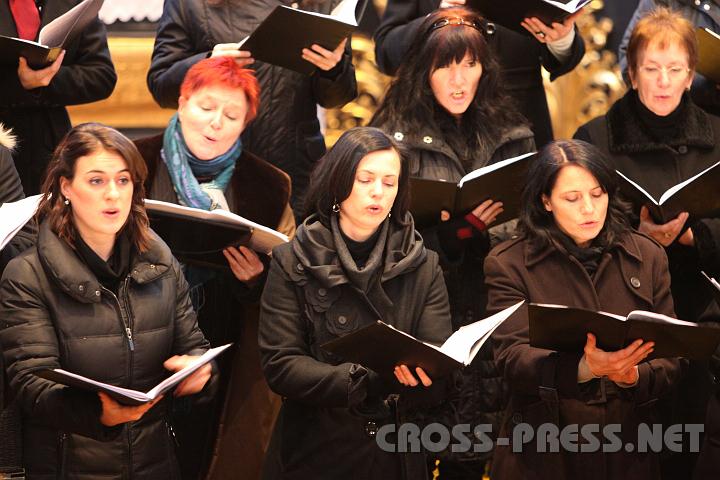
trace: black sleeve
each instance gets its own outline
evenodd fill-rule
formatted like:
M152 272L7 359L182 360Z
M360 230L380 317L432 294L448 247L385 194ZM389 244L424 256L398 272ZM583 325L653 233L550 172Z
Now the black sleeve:
M576 131L573 136L573 139L580 140L593 144L593 141L591 136L588 130L585 125L579 127Z
M351 40L348 39L342 59L333 69L327 72L317 69L311 78L311 84L314 97L317 103L324 108L331 108L340 107L352 100L357 96L357 86L354 66L352 62L352 53Z
M389 0L380 25L374 35L376 62L381 72L393 76L402 62L419 26L430 11L425 11L421 8L419 0Z
M575 36L571 48L571 52L567 59L561 62L552 54L545 44L542 45L541 51L542 65L550 74L550 80L552 81L561 76L573 70L579 64L585 53L585 47L584 40L575 26Z
M0 203L13 202L23 199L24 197L22 186L9 150L0 145ZM35 220L31 219L12 239L0 252L0 276L10 260L35 243L37 232Z
M0 97L0 107L55 107L88 103L107 98L113 91L117 78L108 47L105 25L97 18L68 48L62 65L48 86L34 89L30 91L24 89L20 83L16 67L3 67L0 71L0 89L3 93Z
M700 269L704 271L709 275L716 278L720 277L720 218L710 218L697 221L692 227L695 245L698 255Z
M150 67L147 77L148 87L154 99L163 108L176 108L179 96L180 86L187 72L195 63L208 57L213 46L207 45L198 48L198 43L193 41L193 35L198 32L192 32L192 19L187 19L183 8L180 2L173 0L165 0L163 14L159 21Z

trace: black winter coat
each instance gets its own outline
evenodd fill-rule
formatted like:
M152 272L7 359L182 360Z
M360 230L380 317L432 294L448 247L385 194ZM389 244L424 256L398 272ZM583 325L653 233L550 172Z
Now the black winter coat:
M244 147L288 173L292 180L292 206L296 213L309 182L309 175L316 162L326 151L317 116L317 105L327 108L339 107L356 97L357 91L354 70L349 43L344 56L334 71L326 72L317 71L309 76L279 67L257 61L252 65L261 86L260 105L257 118L243 131L242 138ZM238 42L251 33L264 18L278 5L291 3L274 0L261 0L257 2L242 0L229 0L214 6L203 0L166 0L162 16L159 21L151 65L147 78L150 91L161 107L177 108L180 86L188 69L197 62L207 57L215 44ZM328 14L338 0L318 4L315 10Z
M451 182L457 182L470 171L535 150L533 134L527 127L519 126L506 131L489 150L493 154L488 158L475 157L471 168L466 167L439 133L428 125L424 130L412 133L402 128L399 120L397 125L378 125L408 150L408 167L411 177L442 179ZM419 229L426 247L438 253L448 291L450 302L453 330L485 317L487 294L484 284L483 263L490 247L490 239L486 232L474 235L469 239L449 245L441 240L444 236L438 234L443 224ZM488 341L478 353L470 368L465 368L457 379L457 386L438 419L452 424L463 423L474 425L489 424L494 426L493 432L497 433L501 413L505 406L505 387L493 360L492 348ZM489 453L479 455L468 452L461 457L488 457Z
M720 117L710 115L695 106L686 94L683 100L687 114L678 125L673 136L661 142L654 139L647 131L637 114L634 91L630 91L621 99L617 101L605 116L599 117L580 127L574 137L588 141L605 153L613 170L617 169L640 184L657 199L669 188L697 174L720 160ZM696 241L695 248L683 246L676 242L667 248L672 282L672 289L676 312L680 318L690 321L718 320L719 310L705 280L699 273L701 269L715 277L720 276L720 217L697 220L692 226ZM638 213L641 205L636 204L633 209Z
M583 57L585 50L584 42L577 31L570 56L561 64L545 46L528 36L515 32L497 24L495 34L490 36L489 43L494 46L501 65L507 91L515 100L519 110L531 123L537 146L541 147L553 139L552 126L541 74L541 66L550 72L552 80L573 70ZM389 0L380 26L374 36L376 61L381 71L388 74L394 74L402 62L419 26L426 15L439 8L440 0Z
M637 446L637 423L644 422L650 424L659 423L656 401L677 386L686 361L675 359L659 359L639 364L639 381L635 387L620 388L606 378L594 379L582 384L577 383L578 364L583 352L554 352L529 346L527 310L523 307L496 330L493 339L498 365L510 385L511 396L500 437L512 437L514 428L520 424L530 424L537 436L539 424L552 423L561 429L568 425L598 424L600 433L607 424L621 424L622 432L616 432L624 445L629 441ZM627 233L601 257L595 275L591 278L580 262L555 245L541 247L523 237L498 245L486 259L485 268L489 296L488 311L496 312L520 301L566 305L624 315L637 308L674 316L666 256L663 250L655 241L636 233ZM498 479L551 480L576 479L617 479L654 480L659 478L659 455L650 453L605 453L597 450L589 453L570 452L561 446L559 453L542 452L534 440L520 447L500 446L496 448L491 476ZM596 438L603 444L612 441L597 434ZM585 443L581 435L577 444ZM540 445L549 446L538 438Z
M100 20L94 20L78 38L66 46L66 53L61 67L48 86L28 91L21 86L17 73L17 66L0 65L0 121L7 127L12 127L18 139L18 146L13 156L26 196L38 193L46 166L55 147L72 126L65 106L94 102L108 97L113 91L116 81L116 75L108 49L105 26ZM41 13L41 28L76 5L81 0L46 0ZM17 32L7 0L0 3L0 35L17 37Z
M110 428L100 424L101 406L97 393L83 391L38 378L32 372L46 368L62 368L106 383L146 391L168 375L162 363L173 355L204 353L208 345L198 327L187 292L187 284L178 264L165 244L153 234L150 250L133 258L130 273L120 285L118 295L101 286L87 265L43 223L40 229L37 245L10 262L0 284L0 342L10 382L23 413L24 463L29 479L169 479L178 478L173 443L165 417L167 400L156 405L139 420Z
M399 409L401 414L406 400L416 396L425 397L437 394L443 382L436 382L428 389L404 389L398 383L381 387L376 373L360 365L345 362L321 348L321 344L372 323L378 318L426 342L441 344L450 333L450 318L446 291L436 253L426 250L408 214L406 226L402 228L387 220L383 223L378 241L363 270L357 268L340 235L335 215L329 230L314 215L308 218L290 243L274 248L271 267L262 300L259 339L264 371L270 387L286 398L277 421L266 463L264 479L293 479L322 478L326 480L424 478L424 460L420 455L386 453L379 448L372 430L395 422L395 418L375 412L371 418L359 414L387 396L387 390L400 392Z

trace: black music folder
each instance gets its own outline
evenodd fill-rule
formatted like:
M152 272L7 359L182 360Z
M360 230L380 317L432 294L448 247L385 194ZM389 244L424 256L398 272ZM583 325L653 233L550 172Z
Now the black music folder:
M329 15L292 8L284 5L277 6L265 20L247 37L240 42L240 49L250 51L253 58L268 63L309 75L315 71L316 67L302 58L302 49L317 44L328 50L333 50L357 28L364 11L366 0L343 0ZM359 5L359 14L355 14Z
M17 66L19 57L25 57L30 67L37 69L46 67L55 61L64 47L80 35L85 28L96 18L104 0L85 0L67 12L44 26L39 33L39 37L37 42L18 38L0 35L0 64Z
M536 17L545 24L550 27L553 22L561 23L565 18L578 11L592 0L507 0L503 1L493 0L468 0L468 6L477 10L487 19L524 34L531 35L521 24L524 18Z
M174 373L147 392L124 388L101 382L61 369L45 369L34 372L37 376L65 385L91 391L104 392L119 403L126 405L140 405L152 401L172 389L185 379L204 365L208 363L233 344L228 344L208 350L192 364Z
M628 177L618 170L615 171L621 179L620 184L621 191L635 204L647 206L653 219L657 223L663 224L675 218L680 213L684 211L689 213L691 219L697 219L717 216L720 212L720 195L718 195L718 185L720 185L720 161L692 177L672 187L666 191L657 199L651 195L636 181Z
M720 342L720 329L676 319L658 313L636 310L625 316L559 305L535 304L531 302L528 306L530 345L537 348L568 352L582 352L587 340L587 332L596 335L598 348L607 351L618 351L638 339L655 342L654 350L646 359L674 357L684 357L697 360L707 360L714 352Z
M502 201L504 211L496 218L496 225L515 218L519 215L521 203L521 192L526 181L527 171L530 163L535 157L537 153L528 153L471 171L457 183L423 178L411 178L411 209L416 225L425 226L437 224L440 220L440 211L447 210L453 218L465 215L486 200Z
M447 339L441 347L425 343L379 320L374 323L339 338L323 344L321 348L337 355L345 361L357 363L373 370L383 377L392 377L395 366L405 364L412 370L416 367L422 367L431 378L440 378L471 363L476 354L498 326L515 312L525 302L520 302L491 316L460 328Z
M175 256L183 262L204 266L227 268L227 261L221 251L227 247L244 245L260 253L270 254L273 247L288 241L288 237L272 229L253 222L233 213L219 209L208 211L156 200L145 199L145 204L151 227L168 245Z

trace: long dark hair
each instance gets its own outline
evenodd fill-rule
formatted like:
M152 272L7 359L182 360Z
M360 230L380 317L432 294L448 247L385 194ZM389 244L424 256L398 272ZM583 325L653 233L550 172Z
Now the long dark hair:
M482 66L482 74L475 97L463 116L461 124L462 134L467 138L470 148L476 149L494 143L498 137L510 127L528 123L513 107L514 103L502 87L500 67L492 50L488 44L487 38L493 27L474 11L467 8L458 7L439 9L427 16L418 29L406 56L389 88L383 101L371 121L371 125L383 125L401 120L408 131L421 131L428 122L437 122L438 114L445 115L444 109L437 103L430 85L430 76L437 69L455 62L461 62L467 53ZM463 25L451 24L437 27L449 19L462 19Z
M304 218L316 213L325 227L330 227L330 217L334 203L340 204L349 197L352 190L358 165L365 156L376 151L395 150L400 157L401 169L398 181L398 191L392 209L391 220L402 226L409 207L409 178L404 154L395 142L380 129L371 127L355 127L343 133L332 148L320 159L311 176L311 182L305 197Z
M619 198L616 175L608 166L608 162L601 151L589 143L579 140L563 140L552 142L545 146L530 165L527 176L527 181L522 194L522 206L518 229L530 239L545 246L560 234L552 213L546 210L543 203L543 196L550 197L560 171L568 165L574 165L584 168L594 176L603 190L608 194L608 209L604 225L597 238L602 245L611 245L631 229L628 218L629 206Z
M47 220L53 232L74 248L76 239L79 234L73 220L72 207L64 204L64 199L61 190L61 178L74 179L77 159L104 150L116 153L125 160L133 182L133 192L130 212L123 228L132 244L138 252L144 252L149 248L150 240L149 222L144 206L144 182L147 176L146 164L132 141L113 128L97 123L85 123L75 127L64 137L56 148L48 167L41 191L46 194L39 206L37 216L39 222Z

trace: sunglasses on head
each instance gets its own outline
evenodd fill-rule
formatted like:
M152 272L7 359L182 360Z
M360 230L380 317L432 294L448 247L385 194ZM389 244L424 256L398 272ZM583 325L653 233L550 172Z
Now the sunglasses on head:
M495 29L494 24L475 20L468 19L456 16L439 19L431 25L428 34L440 28L448 26L466 26L477 30L484 34L492 35Z

